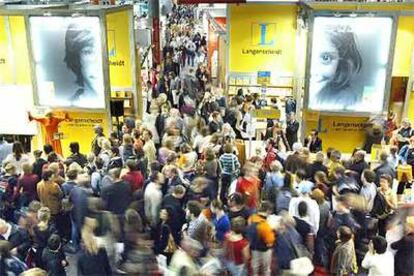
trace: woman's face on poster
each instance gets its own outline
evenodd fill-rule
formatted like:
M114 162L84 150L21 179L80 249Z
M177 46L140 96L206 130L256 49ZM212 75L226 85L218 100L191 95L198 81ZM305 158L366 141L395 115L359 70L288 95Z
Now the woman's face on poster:
M312 64L311 81L313 85L319 87L318 91L325 87L328 83L332 81L336 73L339 61L339 55L338 50L335 46L327 36L327 34L322 35L320 40L314 42Z
M96 90L100 87L102 82L101 77L101 72L96 68L101 68L100 61L100 53L94 49L94 43L90 43L92 44L88 45L81 49L79 55L81 67L81 72L83 76L85 86L92 90Z

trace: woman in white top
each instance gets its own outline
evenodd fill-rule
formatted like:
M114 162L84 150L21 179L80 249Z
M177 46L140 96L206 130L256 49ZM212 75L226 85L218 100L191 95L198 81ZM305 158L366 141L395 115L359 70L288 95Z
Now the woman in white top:
M3 161L3 166L7 165L8 164L13 164L16 169L16 174L19 175L22 173L22 164L30 162L30 159L28 155L24 154L23 146L22 146L21 142L17 141L13 143L12 152L12 153L7 156Z
M362 262L362 267L369 271L368 276L394 276L394 258L393 254L389 251L387 251L387 243L386 239L380 236L375 236L369 244L369 250L365 256Z
M154 104L151 104L150 110L150 114L146 113L145 112L144 117L143 124L145 128L151 131L152 135L152 140L154 143L155 144L160 144L160 138L157 130L155 126L157 117L158 117L159 109L158 105Z
M144 141L143 152L144 150L145 155L148 159L148 163L150 164L154 161L156 161L156 149L155 145L153 141L153 137L152 133L149 129L145 129L142 134L142 137Z

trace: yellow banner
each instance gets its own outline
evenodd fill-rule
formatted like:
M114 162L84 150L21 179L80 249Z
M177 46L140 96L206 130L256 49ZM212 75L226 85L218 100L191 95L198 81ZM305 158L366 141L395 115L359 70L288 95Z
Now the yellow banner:
M69 144L72 142L79 142L82 153L87 154L91 151L91 145L92 141L95 136L94 131L94 126L98 124L103 126L106 137L108 137L109 131L108 122L106 113L92 113L74 112L70 112L69 115L71 121L67 122L62 122L59 128L59 133L61 137L61 142L63 154L66 157L70 155Z
M252 5L229 5L229 25L230 41L229 72L247 72L270 71L272 76L293 75L295 64L295 47L297 6L293 5L286 6L280 5L262 4Z
M107 27L107 40L109 63L109 69L111 88L127 88L131 89L133 86L132 81L131 58L130 29L130 20L128 11L121 11L106 15Z
M364 144L366 136L366 129L368 125L368 118L358 117L352 117L332 116L320 115L320 136L323 142L323 150L326 151L330 147L332 147L346 153L351 153L357 147L362 147ZM307 136L312 129L318 129L318 122L306 120L306 131L305 133Z
M29 61L24 18L23 16L0 16L0 85L27 85L31 84L30 65Z

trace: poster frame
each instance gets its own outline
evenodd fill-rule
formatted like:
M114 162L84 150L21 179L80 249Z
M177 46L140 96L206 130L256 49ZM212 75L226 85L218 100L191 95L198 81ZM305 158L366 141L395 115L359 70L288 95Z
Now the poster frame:
M104 108L88 108L65 106L49 106L55 110L63 110L73 112L104 112L109 106L110 87L109 76L109 67L107 62L107 44L105 18L103 11L85 12L78 12L74 11L47 11L40 14L31 12L25 15L25 19L26 31L29 55L31 70L32 85L34 93L34 105L39 107L39 91L37 82L36 65L34 61L34 51L32 43L30 24L30 18L36 16L42 16L46 17L50 16L63 17L77 17L75 16L95 17L99 17L99 24L101 31L101 47L102 51L101 55L102 61L102 70L104 86Z
M314 28L314 23L315 17L350 17L354 16L374 17L388 17L392 19L391 37L386 72L386 78L384 90L384 98L381 111L377 112L343 111L345 112L337 111L325 111L320 110L320 115L352 117L369 117L378 114L382 114L388 110L389 100L391 85L392 72L396 39L398 24L398 14L394 12L385 12L363 11L349 11L345 10L337 11L318 10L310 13L309 24L309 29L307 43L305 78L305 84L303 103L303 110L318 111L318 110L308 109L309 99L310 77L310 71L312 55L312 51Z

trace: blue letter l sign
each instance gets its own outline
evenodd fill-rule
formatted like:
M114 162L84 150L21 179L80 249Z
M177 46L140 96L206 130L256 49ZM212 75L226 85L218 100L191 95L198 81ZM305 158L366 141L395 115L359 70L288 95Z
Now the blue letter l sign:
M267 28L268 24L264 23L261 23L260 26L260 41L259 45L265 46L267 45L271 45L275 43L273 42L275 41L271 40L268 42L266 42L266 38Z

